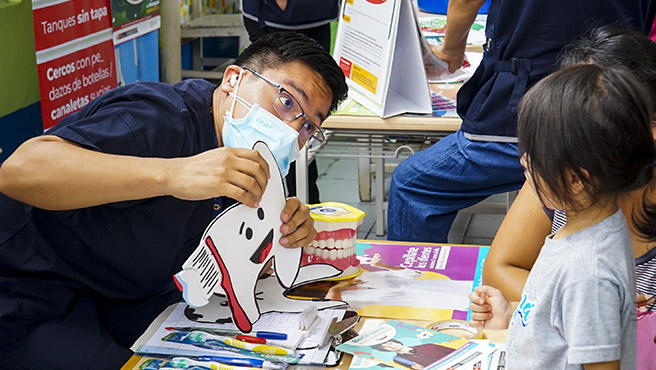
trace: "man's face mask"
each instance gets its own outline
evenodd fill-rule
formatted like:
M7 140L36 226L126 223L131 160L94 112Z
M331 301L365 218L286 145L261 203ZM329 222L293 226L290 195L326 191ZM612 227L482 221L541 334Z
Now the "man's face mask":
M229 93L233 100L230 110L224 116L224 122L221 135L224 146L236 148L252 148L255 142L263 141L267 144L273 155L283 177L287 175L291 163L299 157L298 132L289 126L280 119L257 104L251 104L237 95L243 69L239 77L234 93ZM236 119L233 114L236 101L250 110L242 119Z

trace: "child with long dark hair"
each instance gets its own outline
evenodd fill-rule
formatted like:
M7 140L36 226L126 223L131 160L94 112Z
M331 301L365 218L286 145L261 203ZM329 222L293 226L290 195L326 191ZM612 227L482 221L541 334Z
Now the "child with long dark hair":
M589 64L565 68L549 76L534 86L522 100L518 117L518 138L527 180L546 208L566 210L567 222L561 229L547 237L527 280L519 302L508 302L499 290L488 286L479 287L470 295L473 323L488 328L508 328L508 368L603 369L635 368L636 309L633 250L626 222L618 206L618 196L643 186L651 180L656 151L651 133L652 106L645 88L626 70Z
M527 183L519 193L495 237L483 268L483 283L500 289L509 300L518 300L520 296L529 271L537 258L545 237L549 234L549 228L553 234L566 223L566 213L555 209L553 215L541 205L537 197L531 194L531 187ZM656 345L654 338L656 331L656 221L656 179L652 178L650 184L622 196L619 200L619 205L626 219L632 239L636 270L636 283L638 314L637 356L640 360L637 365L638 370L656 370ZM583 64L596 64L608 67L619 67L627 69L650 93L652 105L656 108L656 44L643 34L615 26L603 26L591 30L564 48L559 60L561 67ZM652 123L656 123L656 115Z

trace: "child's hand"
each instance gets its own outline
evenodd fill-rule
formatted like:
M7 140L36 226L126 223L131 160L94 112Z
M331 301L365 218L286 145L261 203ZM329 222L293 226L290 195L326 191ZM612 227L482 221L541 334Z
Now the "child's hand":
M474 326L491 329L503 329L507 328L513 311L512 307L503 295L498 289L488 286L475 287L475 291L469 294L469 299L471 300L470 309L472 310L471 321L470 323Z

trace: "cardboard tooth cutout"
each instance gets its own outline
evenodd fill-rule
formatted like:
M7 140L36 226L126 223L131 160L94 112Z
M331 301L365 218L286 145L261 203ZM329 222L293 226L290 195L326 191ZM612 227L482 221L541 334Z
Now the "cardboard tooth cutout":
M288 305L282 292L294 285L339 275L341 271L329 265L312 265L303 267L304 271L299 276L302 248L285 248L279 244L281 223L280 216L286 202L282 179L275 160L266 144L258 141L253 148L259 152L269 165L271 175L258 208L251 208L239 203L227 208L212 221L204 232L198 247L182 266L183 270L174 276L175 281L182 293L185 300L190 306L199 307L207 304L214 293L225 295L235 325L244 332L251 332L252 324L258 320L261 314L255 295L256 285L260 274L271 260L280 289L278 294L272 295L268 310L283 312L297 312L308 305L314 305L312 301L304 301L299 305Z
M262 315L273 312L300 312L308 306L308 301L297 299L292 299L284 296L285 289L279 285L274 276L269 276L264 278L258 279L255 294L259 309ZM225 296L217 294L210 298L209 304L201 307L187 307L185 310L185 316L190 320L202 323L221 324L232 323L231 314L228 302ZM344 308L348 303L342 301L320 300L310 302L320 310L328 308Z

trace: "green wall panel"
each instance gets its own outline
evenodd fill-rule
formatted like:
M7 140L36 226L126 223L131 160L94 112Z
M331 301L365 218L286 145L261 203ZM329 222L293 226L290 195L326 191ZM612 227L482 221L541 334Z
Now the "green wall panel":
M37 70L36 65L35 48L32 15L31 1L24 0L17 4L0 8L0 118L15 111L26 107L40 100Z

